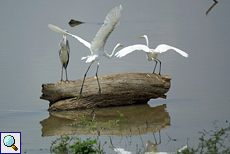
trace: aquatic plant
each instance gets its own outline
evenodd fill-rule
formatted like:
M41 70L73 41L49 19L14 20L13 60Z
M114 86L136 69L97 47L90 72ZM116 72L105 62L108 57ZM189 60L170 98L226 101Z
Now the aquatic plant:
M109 129L117 127L120 127L119 131L122 132L123 130L123 126L125 126L128 122L129 121L125 118L124 114L123 114L118 111L117 110L118 116L118 117L114 119L106 121L107 122L100 122L87 120L86 116L84 115L80 118L80 122L76 123L70 124L70 126L75 127L87 127L89 132L101 129Z
M90 137L88 138L87 139L83 141L82 142L80 138L76 138L76 142L74 142L72 146L71 144L70 147L71 151L75 154L90 154L88 153L95 154L101 154L105 153L103 149L100 149L100 143L98 147L98 141L95 139L91 139Z
M69 153L69 149L70 143L74 138L75 137L71 137L67 135L63 135L61 136L55 140L53 141L52 142L50 148L50 153L60 154L63 153Z
M199 137L199 142L197 147L196 148L187 146L189 147L180 152L183 154L192 154L196 153L205 154L226 154L230 153L230 131L230 126L229 126L225 128L218 128L216 125L215 130L212 130L208 131L204 130L199 132L201 135L200 139Z
M82 141L81 138L75 137L74 136L70 137L69 135L65 135L58 137L56 140L52 141L50 148L50 153L59 154L67 154L71 153L76 154L103 154L105 153L103 148L101 146L100 141L99 143L97 139L93 139L90 137L85 140ZM106 144L106 143L107 142L103 143Z

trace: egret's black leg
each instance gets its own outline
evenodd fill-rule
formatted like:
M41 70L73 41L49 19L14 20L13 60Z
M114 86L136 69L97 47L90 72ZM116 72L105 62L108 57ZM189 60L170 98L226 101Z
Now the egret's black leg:
M161 75L161 62L158 58L157 60L158 60L160 64L159 71L159 75Z
M97 72L98 74L99 62L97 65L96 76L98 84L99 90L99 97L101 97L101 90L99 82Z
M80 97L81 97L84 83L86 75L87 75L87 73L91 66L93 62L89 65L89 66L84 76L84 77L81 88L80 93Z
M158 62L156 61L158 60L154 60L155 62L155 66L153 72L153 74L155 74L155 70Z

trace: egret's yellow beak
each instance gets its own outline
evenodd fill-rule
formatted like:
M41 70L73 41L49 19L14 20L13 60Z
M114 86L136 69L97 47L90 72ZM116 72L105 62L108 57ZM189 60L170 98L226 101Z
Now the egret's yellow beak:
M124 47L124 45L122 44L120 44L120 47Z
M143 36L139 36L139 38L145 38Z

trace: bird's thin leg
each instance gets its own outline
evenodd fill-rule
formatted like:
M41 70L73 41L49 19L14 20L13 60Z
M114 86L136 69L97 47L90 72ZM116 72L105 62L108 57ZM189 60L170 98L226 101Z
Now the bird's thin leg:
M157 60L158 60L160 64L159 71L159 75L161 75L161 62L158 58Z
M89 66L84 76L84 77L81 88L80 93L80 98L82 96L82 92L85 79L86 76L88 71L90 68L93 62L89 65Z
M66 81L68 81L67 72L67 68L65 68L66 77Z
M61 79L62 82L63 80L63 66L62 66Z
M101 90L98 78L98 75L97 75L99 67L99 62L97 65L96 75L99 89L99 97L101 97Z
M155 70L158 62L156 61L158 60L154 60L155 62L154 71L153 69L153 74L155 74Z
M160 129L159 132L159 141L158 145L162 144L161 143L161 138Z

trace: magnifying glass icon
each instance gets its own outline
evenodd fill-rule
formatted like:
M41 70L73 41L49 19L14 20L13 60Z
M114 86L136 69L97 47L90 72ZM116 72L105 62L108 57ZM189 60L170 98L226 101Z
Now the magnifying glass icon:
M13 136L9 135L8 135L4 137L3 141L4 145L8 147L12 147L16 152L18 149L14 144L15 144L15 140Z

